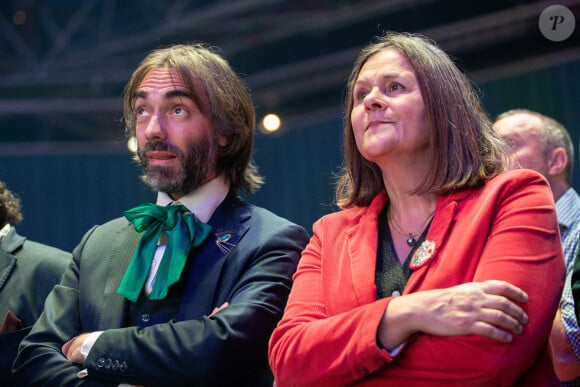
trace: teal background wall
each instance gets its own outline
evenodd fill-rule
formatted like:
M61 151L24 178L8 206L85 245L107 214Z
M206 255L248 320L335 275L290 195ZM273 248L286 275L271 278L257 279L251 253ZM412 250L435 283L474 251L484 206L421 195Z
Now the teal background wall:
M18 231L30 239L71 250L91 226L121 215L122 211L142 202L156 199L154 194L138 180L140 171L132 162L129 153L121 146L116 147L92 145L90 149L79 149L76 144L60 144L58 151L37 149L32 144L3 145L0 157L0 178L22 199L24 219ZM274 137L258 134L256 140L255 159L266 179L265 187L248 199L302 225L309 231L313 222L323 214L333 211L333 175L341 165L341 133L342 127L341 106L336 106L336 115L315 122L306 119L281 135ZM484 106L492 118L504 110L520 107L536 110L560 120L570 130L577 153L580 128L580 60L567 64L478 84ZM575 168L575 188L580 181L579 168ZM578 155L574 161L578 165Z

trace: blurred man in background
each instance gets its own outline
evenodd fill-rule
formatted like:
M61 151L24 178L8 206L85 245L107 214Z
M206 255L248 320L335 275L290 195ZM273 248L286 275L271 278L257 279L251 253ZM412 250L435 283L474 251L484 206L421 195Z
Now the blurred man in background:
M580 331L575 315L571 286L572 267L577 253L580 230L580 197L572 186L572 176L574 155L573 144L566 128L556 120L534 111L523 109L515 109L500 114L493 125L496 132L510 143L514 152L515 164L520 167L535 170L543 175L549 181L554 197L567 269L567 275L559 308L554 320L551 337L551 344L555 370L563 385L580 385Z
M0 384L8 386L15 385L11 371L11 366L17 353L19 343L30 330L32 326L42 312L45 298L59 280L72 255L56 248L27 240L16 232L16 227L23 219L20 201L7 187L4 182L0 182L0 316L1 320L0 331Z

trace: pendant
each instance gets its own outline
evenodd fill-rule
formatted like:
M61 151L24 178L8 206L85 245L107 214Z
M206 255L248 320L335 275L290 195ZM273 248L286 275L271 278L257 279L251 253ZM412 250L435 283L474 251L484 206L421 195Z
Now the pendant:
M409 234L409 236L406 241L407 245L411 247L416 246L414 245L418 242L417 241L413 236L412 234Z

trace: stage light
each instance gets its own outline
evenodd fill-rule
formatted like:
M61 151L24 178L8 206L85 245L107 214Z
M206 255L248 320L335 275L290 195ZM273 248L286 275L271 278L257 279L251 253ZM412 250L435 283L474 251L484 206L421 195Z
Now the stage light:
M281 125L281 120L279 116L275 114L271 113L266 115L265 115L262 120L262 127L265 132L273 133L280 129Z

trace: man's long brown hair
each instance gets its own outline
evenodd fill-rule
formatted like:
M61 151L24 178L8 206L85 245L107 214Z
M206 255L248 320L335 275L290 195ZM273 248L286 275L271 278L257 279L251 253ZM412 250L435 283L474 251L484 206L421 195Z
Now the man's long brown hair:
M216 49L199 44L177 45L155 50L145 57L133 74L124 91L124 118L127 137L134 137L136 128L135 113L136 92L147 73L156 68L175 69L179 74L201 112L209 118L212 128L213 143L218 144L217 138L226 138L226 145L218 148L216 172L219 174L224 172L230 183L230 189L234 192L244 189L248 193L254 193L263 183L263 178L258 174L258 170L252 159L255 125L255 112L252 100L246 86L224 58L217 54Z

